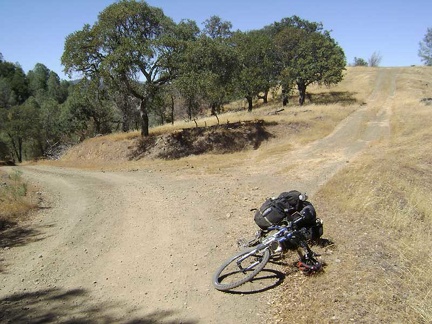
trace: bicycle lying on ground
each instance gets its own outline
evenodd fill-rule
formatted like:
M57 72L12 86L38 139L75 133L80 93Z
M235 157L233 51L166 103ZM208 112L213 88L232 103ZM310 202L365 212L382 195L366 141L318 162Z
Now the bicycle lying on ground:
M225 261L218 269L213 276L213 284L215 288L221 291L226 291L240 286L252 280L259 272L263 270L268 261L272 258L279 257L288 251L296 250L299 254L300 258L296 265L304 274L309 275L317 272L322 269L322 263L316 259L317 254L312 251L307 242L307 228L296 229L290 224L282 226L271 226L265 231L258 231L255 239L244 244L246 248ZM318 218L316 222L322 222Z

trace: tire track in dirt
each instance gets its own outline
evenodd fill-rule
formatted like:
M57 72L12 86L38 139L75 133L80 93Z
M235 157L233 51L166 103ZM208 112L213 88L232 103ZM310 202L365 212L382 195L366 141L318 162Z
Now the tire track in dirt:
M129 172L92 172L39 166L22 168L25 177L39 183L50 196L49 207L38 214L32 223L40 232L37 241L3 251L2 258L8 261L0 285L0 298L5 310L3 319L20 319L25 322L46 320L54 322L71 321L139 323L261 323L269 314L269 303L278 289L265 289L281 283L273 269L266 269L267 280L244 285L238 294L225 294L212 289L210 278L213 272L225 258L234 253L236 240L245 233L251 233L255 229L250 215L245 215L245 210L256 206L263 199L262 195L298 188L312 194L333 175L376 141L385 140L390 134L389 121L398 70L381 69L373 92L367 102L342 122L329 136L297 150L266 158L258 157L256 151L243 163L213 175L198 174L196 170L171 172L144 170Z
M277 193L292 188L298 188L312 194L338 171L345 166L375 142L387 140L390 135L390 121L392 102L396 88L398 69L380 69L377 78L374 88L366 104L361 106L340 123L331 134L324 138L292 151L267 158L262 158L248 163L249 175L253 179L249 181L259 183L270 192Z

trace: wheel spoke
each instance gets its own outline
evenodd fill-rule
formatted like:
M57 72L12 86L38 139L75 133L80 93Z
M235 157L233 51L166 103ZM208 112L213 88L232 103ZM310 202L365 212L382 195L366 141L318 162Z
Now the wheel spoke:
M251 280L263 269L269 258L270 252L266 249L257 251L257 248L249 248L233 256L222 265L215 274L213 280L214 286L218 289L224 291L237 287Z

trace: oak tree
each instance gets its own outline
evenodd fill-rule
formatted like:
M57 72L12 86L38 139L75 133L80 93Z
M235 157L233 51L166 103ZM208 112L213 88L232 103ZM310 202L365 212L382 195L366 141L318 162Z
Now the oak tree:
M248 103L248 111L252 111L253 98L262 98L266 103L269 90L277 85L278 72L275 68L277 63L274 44L270 36L262 31L250 31L248 32L236 32L233 38L238 58L239 69L236 82L236 87L239 94L245 97Z
M303 106L305 99L307 87L313 83L329 85L339 83L343 78L343 71L345 70L346 62L345 55L342 49L330 35L330 33L321 29L320 24L309 24L305 23L306 28L300 28L296 26L286 26L278 31L275 37L275 40L282 63L281 76L282 82L289 85L295 84L299 92L299 104Z
M81 30L67 36L62 61L67 73L79 72L85 77L91 78L97 76L106 80L106 83L121 89L127 89L129 94L140 100L141 124L141 133L144 137L149 135L149 112L160 88L176 77L177 57L179 55L176 38L176 25L170 17L165 16L161 9L150 6L145 2L123 0L109 6L101 12L96 23L92 26L86 25Z

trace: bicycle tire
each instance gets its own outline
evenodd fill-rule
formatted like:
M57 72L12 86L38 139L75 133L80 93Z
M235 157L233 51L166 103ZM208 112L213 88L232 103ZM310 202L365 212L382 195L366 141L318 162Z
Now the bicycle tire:
M270 253L269 249L263 249L263 246L259 247L252 247L241 251L224 262L215 273L213 277L213 284L216 289L222 291L226 291L240 286L253 279L265 266L269 260L270 256ZM242 260L242 264L253 261L253 262L249 269L244 269L246 265L243 269L237 266L234 266L234 270L229 270L225 273L224 271L230 266L236 263L237 260L243 257L244 256L246 258ZM232 281L230 281L230 276L237 278ZM240 278L238 280L236 274L240 274ZM251 252L256 251L256 253L251 253ZM227 279L224 284L224 279ZM251 255L247 256L250 252Z

